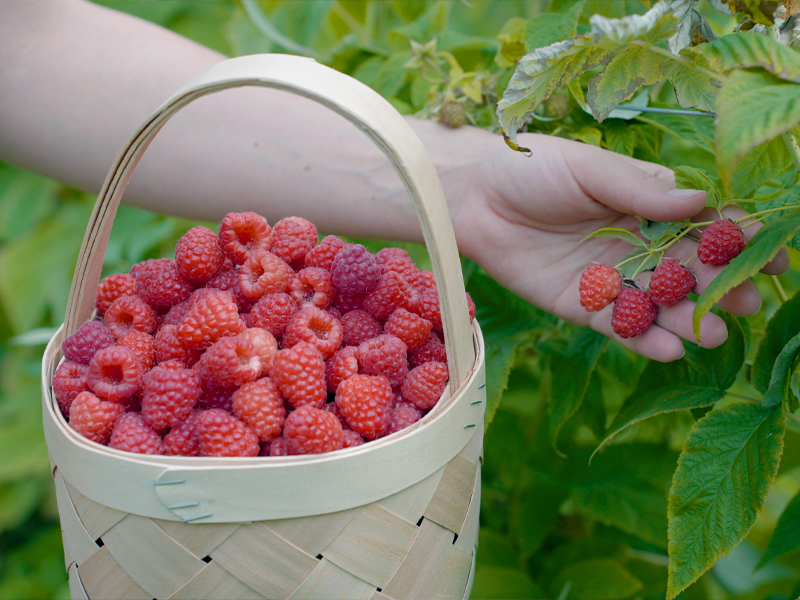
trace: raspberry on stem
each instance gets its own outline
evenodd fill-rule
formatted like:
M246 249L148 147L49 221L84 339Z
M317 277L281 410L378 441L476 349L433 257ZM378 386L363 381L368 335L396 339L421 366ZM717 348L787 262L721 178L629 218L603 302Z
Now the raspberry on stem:
M740 226L729 219L720 219L709 225L702 233L698 247L697 255L702 264L713 265L723 265L740 254L745 244L744 235Z
M612 318L611 322L614 332L622 338L631 338L639 335L648 329L655 320L658 314L658 305L653 302L645 291L632 288L628 288L619 293L614 303Z
M585 269L581 276L579 284L580 304L589 312L602 310L618 296L622 289L622 279L618 272L612 267L600 264L592 264Z
M676 260L671 258L665 258L655 270L649 284L649 290L650 298L658 304L667 306L675 304L688 295L696 285L697 281L691 271Z

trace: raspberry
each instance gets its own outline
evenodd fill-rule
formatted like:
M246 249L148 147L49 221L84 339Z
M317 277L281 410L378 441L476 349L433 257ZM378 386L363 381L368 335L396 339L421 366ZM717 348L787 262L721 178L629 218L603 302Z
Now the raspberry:
M201 384L202 392L197 404L197 410L205 410L213 408L218 408L233 414L232 403L232 394L239 388L227 388L210 386L201 380Z
M446 363L436 362L428 362L411 370L401 386L401 392L404 399L423 411L434 407L443 393L448 381L448 371Z
M342 343L349 346L356 346L365 341L375 337L382 333L382 328L378 320L364 310L353 310L343 315L340 320L343 332L342 337Z
M362 295L371 291L377 284L381 273L381 269L374 257L363 245L355 244L339 252L332 263L331 272L333 282L338 292L355 295Z
M412 259L404 249L393 247L381 249L375 256L376 261L381 268L382 274L393 271L403 276L404 279L419 291L424 291L427 287L425 279L420 270L414 263Z
M81 392L75 398L69 410L69 423L73 430L90 440L103 445L108 444L116 420L126 411L121 404L102 400L90 392Z
M421 419L422 415L421 411L413 404L405 402L400 402L393 408L389 414L389 421L384 435L389 435L406 428Z
M335 402L327 402L322 406L321 410L329 412L335 416L340 422L344 430L345 429L349 429L345 418L338 406Z
M358 361L356 355L356 347L352 346L347 346L336 351L332 357L327 360L325 367L327 390L330 392L335 393L341 381L358 373L359 369Z
M96 307L98 311L98 315L102 316L114 300L123 295L135 295L135 278L129 274L120 273L108 276L102 279L98 285L96 299Z
M254 326L265 329L271 333L277 338L281 338L291 317L298 311L298 305L287 293L278 293L276 294L268 294L259 299L253 307L250 313Z
M390 316L384 326L384 331L399 338L406 344L408 351L413 351L419 348L428 338L432 330L432 325L430 321L421 317L402 308L397 308Z
M343 448L348 448L363 445L366 441L363 436L356 432L351 429L343 429Z
M88 372L88 366L70 361L61 364L57 369L52 381L53 390L57 403L63 415L68 415L70 406L79 393L89 390L86 380L86 376Z
M305 267L317 267L330 271L334 259L339 252L345 248L344 242L335 235L330 235L325 237L305 255L304 262Z
M649 296L655 302L662 305L670 305L675 304L686 296L695 286L697 282L691 271L674 259L666 257L655 270L649 284Z
M447 363L446 347L436 334L432 333L427 340L416 350L410 353L409 358L409 366L413 368L425 363L433 361Z
M432 271L425 270L420 271L420 275L415 283L417 286L420 293L424 292L424 291L429 289L436 290L437 288L436 283L435 276Z
M150 371L153 367L156 361L155 346L155 341L153 336L147 333L132 329L117 341L117 346L124 346L130 348L136 356L143 373Z
M132 350L123 346L112 346L100 350L95 354L89 365L89 369L86 377L89 388L100 398L104 400L120 403L130 398L138 391L142 376L138 360Z
M266 220L261 216L253 212L236 213L232 212L226 215L220 223L218 236L221 249L237 264L244 264L249 254L257 249L270 250L272 243L271 230Z
M288 456L290 455L287 441L282 437L277 437L271 442L267 448L267 456Z
M63 341L61 348L66 359L73 362L84 365L88 365L96 352L101 349L114 345L116 340L111 331L104 325L98 321L90 321L85 323L74 333Z
M193 410L201 394L200 379L198 375L194 370L185 368L165 368L157 365L145 378L144 391L142 402L142 415L146 422L155 429L161 431L169 428L184 420Z
M338 309L328 306L330 307L324 308L325 312L326 312L332 316L341 323L341 320L342 314Z
M117 420L112 430L108 446L120 450L135 453L157 455L162 454L162 440L158 433L152 429L140 413L130 412L121 415Z
M622 283L621 275L612 267L599 264L592 264L583 271L579 282L580 304L589 312L600 310L612 302L620 294Z
M202 379L209 385L217 387L239 387L257 378L261 371L261 360L255 348L251 342L239 336L233 336L224 338L216 342L204 352L196 366L197 371Z
M206 294L192 306L181 321L177 331L177 337L186 346L190 348L208 348L219 339L241 333L246 327L239 317L236 305L229 293L213 289L205 289Z
M291 348L280 349L273 358L270 370L270 376L289 403L296 408L306 404L310 404L316 407L320 407L326 402L327 392L325 378L325 367L323 356L315 346L304 342L299 342Z
M437 118L438 122L450 128L457 128L467 124L467 119L466 112L463 105L461 103L454 101L447 101L441 105L437 113Z
M343 433L341 423L333 414L310 405L303 405L290 413L286 419L283 435L290 455L311 454L319 454L341 449L343 445Z
M258 438L254 431L239 419L219 409L211 409L202 412L196 424L201 456L227 456L234 457L257 456L260 450Z
M658 314L658 305L653 302L645 291L630 288L622 291L614 302L611 324L615 333L623 338L631 338L643 333L654 321Z
M333 303L333 307L337 309L343 315L355 310L364 310L363 303L365 295L357 294L358 295L351 294L347 294L337 291Z
M104 319L106 325L116 339L123 337L129 330L134 329L150 334L155 332L157 324L157 316L155 310L140 298L135 296L121 296L114 301L105 312Z
M359 363L364 373L371 375L384 375L392 385L398 385L404 380L408 372L407 355L407 348L404 342L395 336L388 334L384 334L363 342L357 347L356 354Z
M380 276L376 287L364 298L364 308L371 314L381 321L386 320L396 308L402 307L412 312L416 312L436 325L434 321L426 314L419 312L422 297L411 284L407 282L403 276L392 270ZM436 305L438 311L438 295L436 295ZM439 325L441 321L439 317Z
M198 361L203 350L186 347L183 343L177 336L178 327L176 325L166 324L159 329L154 338L154 346L156 361L159 364L171 360L178 360L186 367L191 367Z
M741 228L731 220L724 219L715 221L704 230L701 236L697 252L697 256L703 264L714 265L723 265L740 254L745 244L744 236Z
M320 308L327 308L331 303L335 293L331 275L327 270L316 267L307 267L297 272L290 280L288 284L288 292L298 304L311 303Z
M239 268L232 267L230 268L223 268L206 283L206 288L213 288L231 292L238 309L239 313L249 312L256 301L245 295L241 288L240 281L240 275L241 273Z
M476 314L476 306L469 293L467 291L466 295L466 299L469 317L471 322L475 318Z
M292 216L278 221L273 228L273 243L272 252L294 268L298 269L303 267L305 255L317 245L318 233L315 225L309 221L301 217Z
M267 376L256 381L245 384L236 390L232 396L232 404L233 414L253 429L261 442L269 442L280 434L286 417L283 398L274 382Z
M150 261L138 271L135 280L135 294L159 312L165 312L172 306L188 299L194 289L193 285L181 276L175 261L171 259L163 258Z
M239 284L245 296L254 301L267 294L278 293L287 291L290 280L294 273L290 266L273 253L262 249L253 251L241 268L239 280Z
M263 376L268 374L272 358L278 350L278 343L274 336L268 331L261 328L254 327L244 330L239 336L251 342L255 348L261 360L262 368L259 376Z
M189 300L180 303L173 306L169 310L164 316L163 321L158 325L157 330L158 332L164 325L173 325L177 326L189 310L194 304L192 300L194 293Z
M200 449L197 428L197 423L203 411L195 410L181 422L172 427L164 437L162 443L162 452L164 455L187 456L200 456Z
M217 234L206 227L197 226L188 230L177 242L175 252L175 260L178 271L183 278L195 284L202 285L215 275L223 263L224 257Z
M282 344L283 348L290 348L299 342L303 341L313 345L320 351L324 358L329 358L341 346L342 336L342 325L331 315L313 305L306 305L291 318L286 327Z
M385 377L368 375L355 375L341 382L336 393L335 401L351 429L369 440L375 439L381 436L387 427L392 397L391 385Z

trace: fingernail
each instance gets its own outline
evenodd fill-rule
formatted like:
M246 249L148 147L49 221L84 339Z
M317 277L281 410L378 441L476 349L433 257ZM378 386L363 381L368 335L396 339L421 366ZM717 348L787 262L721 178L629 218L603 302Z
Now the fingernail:
M668 196L673 198L680 199L695 195L702 192L701 190L689 189L671 189L667 194Z

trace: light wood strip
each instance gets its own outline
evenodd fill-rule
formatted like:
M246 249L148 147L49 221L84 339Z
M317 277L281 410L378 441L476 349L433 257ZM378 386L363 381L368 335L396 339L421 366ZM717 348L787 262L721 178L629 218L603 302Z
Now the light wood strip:
M89 600L78 573L76 563L72 563L68 568L69 578L69 584L70 596L72 600Z
M286 600L329 600L333 598L338 598L350 600L370 600L375 592L375 587L345 571L329 561L323 558L312 572L295 590Z
M455 532L460 531L470 503L475 482L476 465L458 455L448 463L436 493L424 513L425 518L429 519Z
M67 490L86 530L94 540L101 537L107 531L126 516L127 513L110 508L97 503L82 494L67 481L65 480Z
M450 530L424 518L420 526L418 534L407 554L387 585L382 590L383 594L396 600L416 600L422 598L430 598L444 569L452 547L453 534Z
M453 544L451 549L441 576L434 589L429 600L460 600L464 597L472 563L472 553L467 553Z
M434 495L443 475L445 468L444 466L430 476L398 493L396 493L376 503L401 518L416 524L429 504Z
M200 559L207 557L211 552L235 532L240 525L238 523L226 524L211 523L207 524L182 523L174 521L154 520L156 524L178 543Z
M261 600L265 597L260 595L224 569L212 561L193 578L166 600L225 599L223 600Z
M383 588L388 582L412 544L419 528L383 508L376 505L369 505L360 509L344 530L328 547L324 553L325 557L345 570L379 588Z
M66 485L59 469L57 470L54 478L57 502L64 544L67 548L65 555L65 560L73 561L80 565L98 550L98 545L85 529L67 492Z
M345 511L308 517L269 521L262 522L278 535L306 553L315 557L323 553L325 549L341 532L352 519L358 509L353 509Z
M89 598L100 600L153 600L153 595L142 588L124 571L105 546L76 568L83 586Z
M241 527L215 550L211 554L212 559L223 568L262 595L268 598L286 598L313 570L319 561L284 540L263 524L256 523L251 525Z
M481 496L481 468L479 464L476 473L476 478L475 485L468 511L455 545L467 553L472 554L474 547L478 544L479 523Z
M157 525L149 519L133 515L129 515L102 536L105 546L127 573L153 597L162 598L170 596L207 565L193 555L170 537Z
M476 556L477 552L473 551L472 558L472 562L467 583L467 586L462 600L466 600L470 597L474 581L476 566Z
M380 592L376 591L371 598L371 600L392 600L392 599Z
M481 422L476 425L476 433L458 455L468 460L471 463L476 464L481 460L483 448L483 433L482 435L484 424L482 419Z

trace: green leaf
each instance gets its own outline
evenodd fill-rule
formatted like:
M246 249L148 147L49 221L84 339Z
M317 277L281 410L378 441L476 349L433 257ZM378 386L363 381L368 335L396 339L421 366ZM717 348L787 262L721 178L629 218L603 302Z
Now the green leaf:
M56 182L12 166L0 162L0 241L5 241L22 236L29 231L52 212L56 205L55 194L59 186Z
M6 483L0 484L0 534L7 530L22 525L37 509L44 490L41 478L29 478Z
M652 270L658 265L662 252L651 253L649 248L636 248L621 258L619 264L623 265L617 269L623 278L632 279L639 274L645 271Z
M552 12L537 15L529 20L525 29L524 41L527 53L577 35L577 25L585 0L579 0L574 2L563 12L556 13Z
M745 343L744 334L739 321L728 313L721 313L729 332L726 343L716 348L707 349L685 342L686 354L682 360L671 363L650 362L640 377L637 386L625 401L608 430L607 436L594 452L593 457L621 433L633 425L654 416L675 411L710 406L724 397L727 390L733 385L745 359Z
M632 156L635 148L635 129L627 124L621 123L615 120L608 120L607 118L605 127L603 132L607 147L614 152L628 156Z
M592 238L605 237L619 239L627 242L635 246L647 248L647 245L644 241L629 230L617 227L606 227L597 230L586 236L581 242Z
M701 295L697 301L693 315L693 327L696 338L700 340L700 323L704 315L729 291L754 275L769 262L795 233L800 226L800 211L793 211L788 214L767 224L757 232L739 255L730 261L729 265L722 270Z
M714 133L714 121L710 118L689 117L684 115L679 115L652 113L639 115L636 120L647 123L681 139L686 140L709 152L714 153L713 141Z
M526 47L524 41L528 22L524 19L520 17L512 17L503 26L497 36L500 46L495 57L495 61L501 68L508 68L514 66L517 62L526 52Z
M765 394L769 386L775 362L781 352L790 340L800 332L800 293L797 293L788 300L780 305L767 323L764 335L759 345L754 358L751 373L751 383L760 393Z
M731 176L731 198L746 198L765 184L789 170L794 166L792 158L782 138L778 137L759 145L745 155L737 165Z
M800 333L789 340L775 360L770 380L769 386L764 396L763 402L764 406L775 406L781 403L784 399L788 399L790 378L797 355L800 348Z
M641 219L639 228L642 235L649 241L658 240L664 236L673 235L677 235L685 225L680 222L662 222L652 221L645 219Z
M731 73L720 91L717 102L716 146L719 171L726 189L730 188L732 174L736 165L749 151L791 129L800 122L800 85L782 80L769 73L743 70Z
M553 356L550 361L550 367L552 374L552 394L548 406L550 421L550 433L552 446L557 451L558 434L563 426L580 408L598 359L607 346L609 338L588 328L579 328L571 339L564 354Z
M668 2L658 2L643 15L629 15L618 18L611 18L598 14L593 15L589 20L592 33L604 43L608 45L620 45L636 40L643 40L654 44L667 40L672 34L677 21L673 16Z
M601 72L596 75L590 80L586 99L596 119L601 123L617 105L632 97L638 89L645 85L650 85L663 79L663 75L659 67L665 59L662 55L642 46L627 46L612 58Z
M781 408L773 409L751 404L733 404L713 411L695 423L688 435L674 476L669 498L669 575L667 596L670 600L696 580L720 558L728 553L746 536L762 507L779 465L784 439L784 416Z
M725 73L734 70L756 67L761 67L769 71L779 78L791 80L800 78L800 54L792 49L788 48L769 36L750 33L734 33L719 38L709 43L699 45L685 50L684 55L695 54L703 57L714 71Z
M523 598L543 598L544 594L539 586L522 570L509 567L481 567L476 569L472 592L470 598L474 600L517 600Z
M705 191L707 196L707 201L706 206L711 207L718 208L723 200L724 197L719 180L711 177L708 173L703 170L688 166L679 166L674 169L675 175L676 187L683 189L696 189Z
M759 562L759 566L763 566L770 561L787 553L800 549L800 515L800 492L789 502L779 519L769 543Z
M520 553L524 556L528 556L539 548L547 535L556 523L561 505L569 496L569 490L558 480L543 474L535 473L532 479L511 506L511 517L512 527Z
M684 108L693 108L712 113L715 109L717 95L721 84L704 72L697 69L692 65L688 65L675 61L667 61L661 64L662 71L672 84L679 105ZM694 63L700 63L702 59L696 59Z
M561 597L562 590L568 590L565 599L586 600L622 600L630 597L643 588L643 584L624 567L619 561L609 558L593 558L568 565L558 575L550 587L552 594Z

